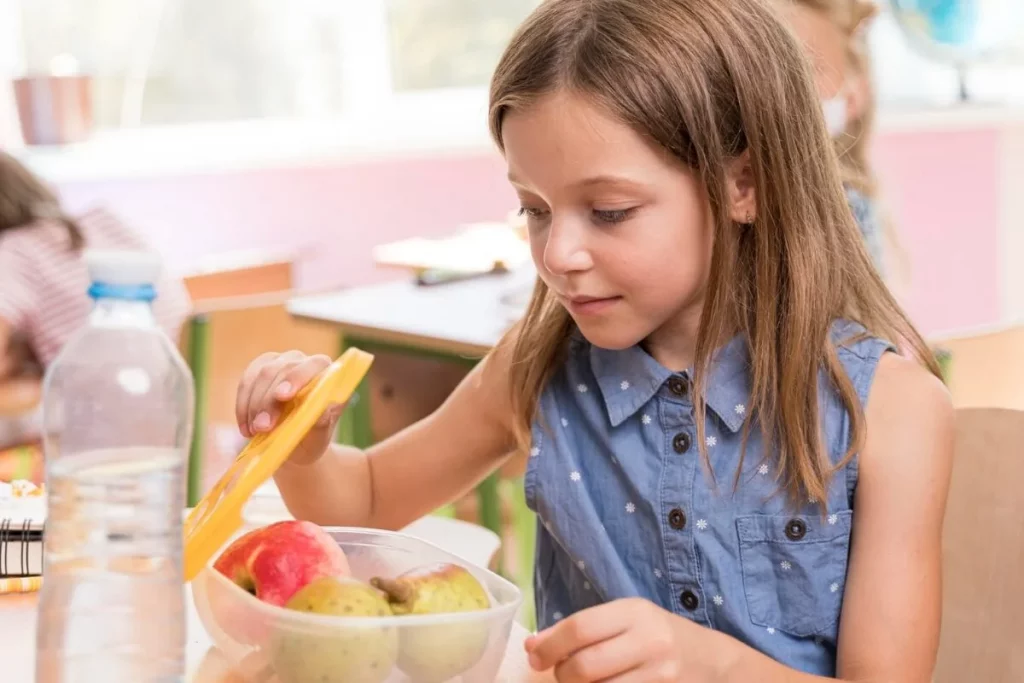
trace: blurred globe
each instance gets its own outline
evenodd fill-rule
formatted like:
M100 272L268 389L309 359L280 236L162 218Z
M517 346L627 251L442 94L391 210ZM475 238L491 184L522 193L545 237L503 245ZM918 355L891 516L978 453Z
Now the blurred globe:
M1024 0L890 0L897 23L912 46L927 57L953 63L962 67L968 64L996 57L1020 37L1024 19Z

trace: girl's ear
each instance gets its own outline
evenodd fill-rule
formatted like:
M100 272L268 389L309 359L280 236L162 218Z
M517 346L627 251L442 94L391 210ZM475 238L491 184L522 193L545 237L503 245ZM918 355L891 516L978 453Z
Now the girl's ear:
M757 211L756 191L753 172L750 162L749 150L745 150L742 154L726 163L726 177L728 209L731 220L741 224L748 224L756 221Z

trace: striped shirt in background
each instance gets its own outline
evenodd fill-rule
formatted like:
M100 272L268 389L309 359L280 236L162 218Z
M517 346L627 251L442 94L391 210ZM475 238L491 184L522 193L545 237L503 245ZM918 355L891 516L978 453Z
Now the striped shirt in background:
M87 294L90 281L81 252L69 249L67 228L59 223L41 221L31 226L10 230L0 235L0 316L10 327L24 335L44 369L50 364L67 341L87 321L93 303ZM75 218L84 238L84 248L117 249L152 249L142 237L106 210L96 209ZM176 345L182 328L191 310L191 302L182 281L166 273L155 285L157 297L153 304L155 319Z

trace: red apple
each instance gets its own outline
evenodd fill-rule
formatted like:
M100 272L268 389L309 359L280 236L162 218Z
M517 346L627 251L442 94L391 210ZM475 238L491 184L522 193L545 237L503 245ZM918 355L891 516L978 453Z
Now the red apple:
M231 543L214 563L214 568L239 586L264 602L282 607L296 592L315 579L327 576L346 576L350 574L349 564L343 551L326 531L312 522L297 520L279 522L248 532Z

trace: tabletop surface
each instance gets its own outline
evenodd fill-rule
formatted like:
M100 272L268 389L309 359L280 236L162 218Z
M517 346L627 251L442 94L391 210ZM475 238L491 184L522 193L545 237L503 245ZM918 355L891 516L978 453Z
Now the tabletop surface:
M506 274L488 275L446 284L420 286L410 279L291 299L287 306L289 312L298 317L334 325L349 335L398 344L411 344L426 349L455 354L484 354L498 342L501 336L521 314L532 288L535 272L530 266Z
M34 677L34 660L37 594L0 595L0 660L3 664L3 680L13 683L30 683ZM187 674L187 683L246 683L246 679L233 669L214 646L202 625L194 607L190 591L187 596L188 613ZM523 649L523 642L529 633L516 623L510 638L507 654L497 681L501 683L544 683L554 679L530 672Z

